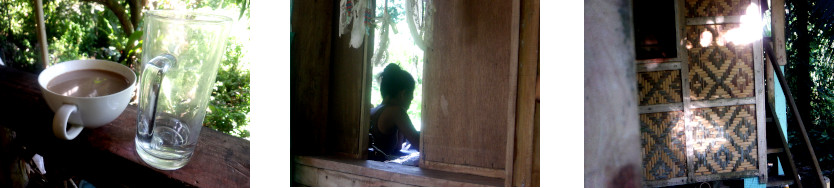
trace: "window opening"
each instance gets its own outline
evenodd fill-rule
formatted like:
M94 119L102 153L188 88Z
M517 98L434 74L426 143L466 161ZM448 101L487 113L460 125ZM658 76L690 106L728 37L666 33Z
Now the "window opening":
M416 130L421 131L422 82L423 78L424 51L419 45L426 43L422 40L423 32L417 31L422 38L415 40L407 22L406 7L405 3L409 0L389 0L376 3L377 20L376 24L375 35L379 40L374 40L374 53L372 58L373 66L373 87L371 101L374 106L379 105L382 101L382 97L379 92L380 88L378 76L389 63L397 64L404 70L409 73L414 77L416 84L414 94L414 98L408 110L409 117ZM414 15L421 15L426 4L419 0L418 1L410 0L421 4L415 7ZM420 30L424 27L425 23L415 23L415 29ZM388 12L387 16L385 13L386 5ZM419 21L423 18L414 18Z
M635 0L633 3L634 13L633 13L635 36L635 41L636 59L640 60L662 58L677 58L676 31L676 21L674 1L664 0Z
M381 104L383 99L380 93L380 84L381 80L379 76L389 64L397 64L414 78L415 88L412 101L407 111L408 116L416 131L421 132L422 124L422 92L424 56L424 49L426 48L428 35L429 19L430 2L426 0L377 0L375 10L374 30L372 31L375 36L373 56L371 60L373 77L371 95L371 104L375 107ZM402 145L404 156L386 161L387 162L416 166L420 154L406 140Z

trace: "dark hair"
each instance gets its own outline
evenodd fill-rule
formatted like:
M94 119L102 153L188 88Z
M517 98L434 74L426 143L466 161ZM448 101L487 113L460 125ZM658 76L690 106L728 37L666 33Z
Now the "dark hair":
M397 64L389 63L384 70L379 76L381 80L380 87L381 94L383 98L387 96L395 95L401 91L413 92L415 89L415 82L412 76L407 72L401 69Z

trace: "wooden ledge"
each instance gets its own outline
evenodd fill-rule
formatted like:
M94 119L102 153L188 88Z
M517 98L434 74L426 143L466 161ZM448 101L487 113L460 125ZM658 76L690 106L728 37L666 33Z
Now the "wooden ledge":
M42 96L37 83L37 75L16 70L8 67L0 66L0 120L0 126L6 127L16 132L15 140L33 152L44 156L46 170L49 177L74 177L84 179L99 187L190 187L194 186L205 187L249 187L249 141L228 135L206 128L201 129L199 141L190 162L182 168L174 171L159 170L149 166L141 160L135 150L136 118L136 106L130 106L115 120L109 124L95 129L84 129L78 137L71 141L61 140L52 135L51 128L54 113L49 109Z
M431 186L450 187L473 186L503 186L504 180L499 178L495 178L427 169L417 167L367 160L345 159L329 157L295 156L293 159L293 165L292 180L298 183L310 186Z

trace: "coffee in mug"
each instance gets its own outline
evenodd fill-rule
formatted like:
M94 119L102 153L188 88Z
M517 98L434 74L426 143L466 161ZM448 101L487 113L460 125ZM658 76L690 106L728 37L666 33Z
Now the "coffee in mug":
M110 71L94 69L84 69L65 73L58 76L48 83L47 89L51 91L65 96L82 97L95 97L109 95L124 90L130 86L127 78L119 74Z
M83 128L96 128L107 124L118 118L127 106L133 95L136 81L136 74L129 68L116 62L100 60L74 60L53 65L40 73L38 77L39 85L45 100L50 108L55 114L52 125L55 136L62 139L71 140L77 136ZM68 130L68 124L71 126Z

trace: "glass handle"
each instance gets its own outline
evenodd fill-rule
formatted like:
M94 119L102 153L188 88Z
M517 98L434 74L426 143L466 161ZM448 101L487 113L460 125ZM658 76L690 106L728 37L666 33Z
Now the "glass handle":
M172 55L165 53L150 60L144 67L140 77L141 81L139 91L139 103L137 121L138 129L137 131L139 139L146 140L153 138L153 129L159 95L162 81L169 69L176 64L176 58Z

